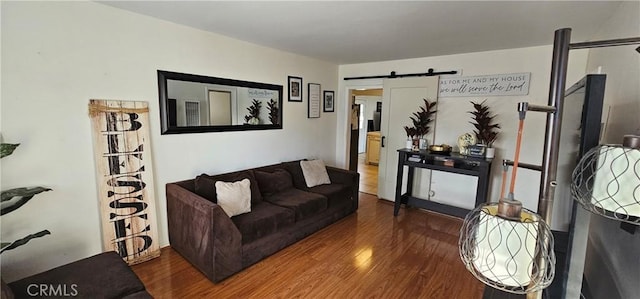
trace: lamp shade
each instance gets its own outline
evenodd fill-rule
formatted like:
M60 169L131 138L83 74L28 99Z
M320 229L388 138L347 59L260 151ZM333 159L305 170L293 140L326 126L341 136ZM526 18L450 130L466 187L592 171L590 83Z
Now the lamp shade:
M573 198L579 202L585 209L609 218L634 224L640 225L640 149L618 145L604 145L592 149L583 157L574 170L572 177L571 191Z
M547 224L536 214L523 208L519 219L506 219L498 215L498 204L493 203L479 206L467 215L460 233L459 250L461 258L466 267L477 279L494 288L513 293L520 294L534 292L545 288L551 284L555 273L555 256L553 250L553 237Z

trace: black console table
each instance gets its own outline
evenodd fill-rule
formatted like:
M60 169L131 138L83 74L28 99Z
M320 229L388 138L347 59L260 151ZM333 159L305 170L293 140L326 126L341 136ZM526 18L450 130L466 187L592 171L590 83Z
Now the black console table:
M422 199L412 196L414 174L415 168L421 168L473 176L479 177L476 192L475 207L487 201L490 179L491 159L474 158L453 153L446 155L429 153L428 151L422 150L417 152L406 149L400 149L399 152L394 211L396 217L402 204L413 206L463 218L471 210ZM408 166L407 189L406 193L402 195L402 183L404 170L404 166Z

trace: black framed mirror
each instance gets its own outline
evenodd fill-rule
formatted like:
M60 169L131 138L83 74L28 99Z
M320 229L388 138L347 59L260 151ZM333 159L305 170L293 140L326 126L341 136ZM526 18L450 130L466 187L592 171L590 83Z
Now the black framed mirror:
M170 134L258 130L282 129L283 111L283 104L282 99L283 89L282 85L278 85L222 78L157 70L160 106L161 134Z

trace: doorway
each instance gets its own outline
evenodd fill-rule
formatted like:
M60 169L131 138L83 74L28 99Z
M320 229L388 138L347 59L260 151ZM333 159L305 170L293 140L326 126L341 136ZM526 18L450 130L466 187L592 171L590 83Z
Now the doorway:
M209 90L209 125L232 125L231 107L231 103L232 95L230 91Z
M382 199L394 201L397 177L396 173L397 157L396 150L406 146L406 134L403 127L410 124L410 116L422 103L423 99L437 99L438 76L429 76L418 78L403 78L356 82L346 88L347 94L347 104L350 110L347 125L350 131L350 136L347 140L347 162L349 169L360 172L360 191L373 194ZM382 92L382 104L379 110L381 122L379 132L367 132L368 140L376 145L366 147L364 155L358 153L358 145L360 129L360 107L355 102L357 96L379 96ZM430 190L432 183L430 172L426 173L420 172L415 176L417 183L413 191L421 197L426 198L431 194ZM369 153L375 154L372 149L378 150L378 167L373 163L366 161ZM435 132L430 134L427 139L433 142ZM368 135L378 135L379 139ZM369 164L375 167L370 169ZM372 170L367 172L365 169Z
M379 156L381 143L380 126L382 103L382 88L374 88L372 89L354 89L350 90L350 96L358 113L357 128L352 127L352 134L357 132L358 138L352 138L350 148L357 148L357 170L360 175L360 192L371 194L377 196L378 190L378 172Z

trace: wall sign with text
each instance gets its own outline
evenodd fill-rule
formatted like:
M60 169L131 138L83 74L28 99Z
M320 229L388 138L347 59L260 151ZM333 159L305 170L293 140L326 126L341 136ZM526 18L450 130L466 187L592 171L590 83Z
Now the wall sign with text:
M115 251L130 265L146 261L160 255L155 203L149 131L148 102L142 102L103 100L91 100L89 106L92 127L97 184L103 236L103 247L105 251Z
M515 73L513 74L505 74L474 76L465 76L440 78L439 87L439 97L460 97L483 96L505 96L528 95L529 91L530 73Z

